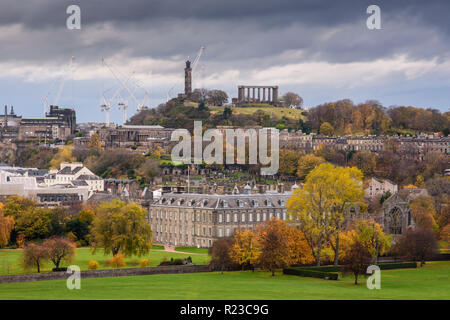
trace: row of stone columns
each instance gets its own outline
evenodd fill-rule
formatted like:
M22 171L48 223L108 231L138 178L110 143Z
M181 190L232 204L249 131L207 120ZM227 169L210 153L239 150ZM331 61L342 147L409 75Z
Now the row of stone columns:
M274 103L278 103L278 86L238 86L238 102L253 102ZM266 97L266 88L267 90L267 100ZM262 96L261 93L261 88L262 90Z

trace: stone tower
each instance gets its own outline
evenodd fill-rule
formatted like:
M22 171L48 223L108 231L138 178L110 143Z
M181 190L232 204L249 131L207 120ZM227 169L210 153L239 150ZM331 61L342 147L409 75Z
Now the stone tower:
M186 62L185 73L185 95L188 96L192 93L192 72L191 63L188 59Z

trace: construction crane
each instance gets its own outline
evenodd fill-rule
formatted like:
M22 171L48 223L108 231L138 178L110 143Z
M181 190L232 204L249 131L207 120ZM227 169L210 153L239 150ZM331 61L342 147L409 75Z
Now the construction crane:
M170 99L170 95L172 91L176 85L173 85L166 94L166 101L167 103Z
M204 46L201 46L197 54L197 55L192 64L192 71L193 79L195 79L194 77L196 69L197 69L198 63L202 55L205 48ZM195 88L194 84L192 84L192 87Z
M101 103L100 107L102 112L105 112L105 122L107 127L109 127L110 121L110 110L111 108L110 103L108 103L104 94L106 91L102 93L103 103Z
M60 83L60 85L54 101L53 105L57 106L66 81L68 77L67 78L67 74L70 72L71 76L72 75L74 67L74 66L73 62L75 58L76 57L72 56L69 63L67 68L63 75L63 77Z
M123 109L123 124L125 124L127 120L127 112L128 106L126 101L122 101L118 103L118 110Z
M131 91L127 84L118 76L121 75L118 71L114 71L112 67L102 58L102 62L110 71L114 77L121 85L121 89L125 89L128 93L129 95L135 103L137 107L137 111L141 111L143 108L142 104L138 101L133 91Z
M105 114L105 120L106 126L109 126L110 122L110 114L111 106L118 96L120 96L121 100L120 101L122 100L121 95L121 91L123 90L123 86L119 86L114 93L110 99L108 100L105 95L106 92L112 89L113 88L111 88L107 90L102 93L102 101L100 102L100 106L102 113L104 110ZM133 72L125 81L126 84L131 78L135 72Z

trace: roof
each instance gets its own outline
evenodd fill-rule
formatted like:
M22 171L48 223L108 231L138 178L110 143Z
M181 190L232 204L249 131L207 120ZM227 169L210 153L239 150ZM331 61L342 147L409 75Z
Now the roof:
M81 175L75 180L102 180L101 178L95 175Z
M254 208L258 207L265 208L284 208L287 200L291 195L291 193L256 194L235 194L229 195L207 194L192 194L164 193L159 200L153 202L151 206L165 206L182 207L219 209Z

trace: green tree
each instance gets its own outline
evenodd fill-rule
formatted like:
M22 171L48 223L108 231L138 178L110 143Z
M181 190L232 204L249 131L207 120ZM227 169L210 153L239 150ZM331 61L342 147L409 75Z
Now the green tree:
M320 129L320 133L327 136L332 136L334 133L334 129L332 125L328 122L325 122L321 124Z
M121 252L126 256L136 255L140 256L148 253L151 248L152 231L145 217L147 212L142 207L135 203L127 203L117 200L110 202L104 202L99 205L96 216L93 222L91 234L91 243L94 252L99 248L104 249L104 254L111 254L114 256Z

